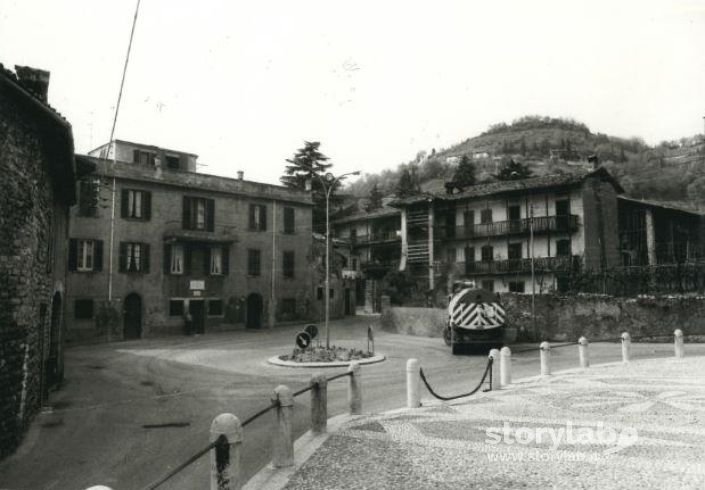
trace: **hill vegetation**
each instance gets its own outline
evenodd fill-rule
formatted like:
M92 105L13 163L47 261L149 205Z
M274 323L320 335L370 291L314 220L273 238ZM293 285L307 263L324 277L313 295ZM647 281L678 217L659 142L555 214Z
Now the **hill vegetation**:
M526 116L512 122L495 124L479 135L442 150L420 151L414 159L398 165L395 170L384 170L378 174L368 174L347 188L353 195L365 199L374 185L386 196L397 191L401 177L405 182L404 187L409 188L408 178L421 190L442 190L444 182L453 180L461 160L470 161L475 168L475 181L479 183L495 179L502 167L512 160L526 165L534 175L565 173L593 167L587 160L592 154L621 182L628 195L639 198L666 201L705 210L705 136L695 136L661 143L653 148L639 138L621 138L593 132L583 123L570 119L535 116Z

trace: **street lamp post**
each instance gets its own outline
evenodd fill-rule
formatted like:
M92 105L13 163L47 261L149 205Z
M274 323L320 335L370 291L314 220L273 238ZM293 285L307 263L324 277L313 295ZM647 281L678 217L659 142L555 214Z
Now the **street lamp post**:
M320 181L323 187L326 197L326 242L325 265L325 288L324 297L325 319L326 349L330 349L330 336L329 325L330 303L330 196L332 191L340 180L347 176L354 175L360 175L360 170L343 174L337 177L330 173L325 174L325 178L321 178L318 174L314 174Z

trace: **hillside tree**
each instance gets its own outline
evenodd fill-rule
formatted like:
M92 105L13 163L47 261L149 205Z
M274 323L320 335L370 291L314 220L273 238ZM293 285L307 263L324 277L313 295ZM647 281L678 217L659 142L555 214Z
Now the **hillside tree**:
M366 212L370 212L382 208L383 204L383 199L384 195L377 185L376 181L373 186L370 190L367 203L365 207Z
M495 177L499 180L505 181L510 180L518 180L531 177L533 174L529 167L519 162L517 162L513 159L504 162L498 173Z
M466 155L463 155L453 176L453 182L458 186L462 187L475 185L476 181L476 169L474 164L470 158Z
M396 196L401 198L415 195L419 193L420 189L416 173L407 167L402 169L399 178L395 191Z

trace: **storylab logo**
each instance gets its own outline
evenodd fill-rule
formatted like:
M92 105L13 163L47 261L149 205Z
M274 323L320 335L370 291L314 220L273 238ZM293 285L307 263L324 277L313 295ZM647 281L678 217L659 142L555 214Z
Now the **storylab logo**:
M601 421L594 425L575 425L569 420L564 427L538 427L516 426L506 422L500 427L491 427L486 429L486 444L499 445L546 446L553 450L568 446L596 446L605 447L601 453L607 455L616 453L636 443L639 437L636 429L629 427L617 429L610 427L606 427Z

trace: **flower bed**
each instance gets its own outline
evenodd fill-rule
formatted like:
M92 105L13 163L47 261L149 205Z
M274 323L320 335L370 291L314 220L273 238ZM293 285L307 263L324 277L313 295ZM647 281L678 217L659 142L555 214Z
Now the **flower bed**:
M279 360L302 363L321 362L344 362L365 359L374 357L374 353L367 352L357 349L332 346L328 349L323 347L310 347L305 349L295 348L291 355L283 355L279 356Z

